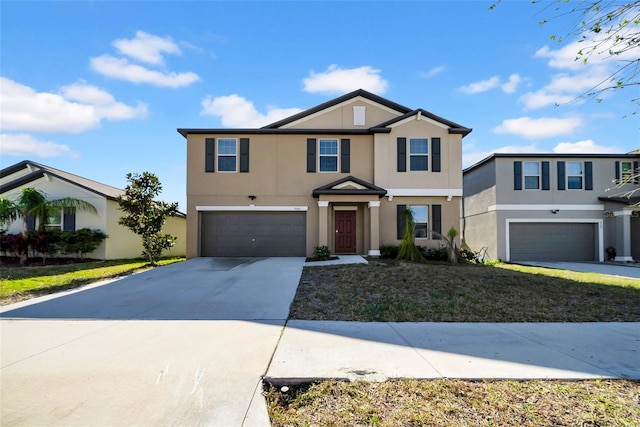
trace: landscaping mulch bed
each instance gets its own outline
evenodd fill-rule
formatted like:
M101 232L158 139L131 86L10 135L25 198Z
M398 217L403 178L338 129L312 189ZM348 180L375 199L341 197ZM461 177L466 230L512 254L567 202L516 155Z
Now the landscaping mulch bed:
M434 262L424 264L391 260L373 260L367 265L345 265L314 267L305 267L290 313L292 319L360 321L509 322L591 322L640 321L640 280L612 278L605 276L566 272L565 277L553 277L545 274L547 270L527 267L527 272L511 270L512 266L501 267L470 264L452 265Z
M330 380L291 389L285 394L280 389L271 387L265 393L273 427L296 426L518 426L522 427L555 426L638 426L640 422L640 383L626 380L548 381L531 380L527 381L469 381L449 380L401 380L378 383L358 382L353 383Z

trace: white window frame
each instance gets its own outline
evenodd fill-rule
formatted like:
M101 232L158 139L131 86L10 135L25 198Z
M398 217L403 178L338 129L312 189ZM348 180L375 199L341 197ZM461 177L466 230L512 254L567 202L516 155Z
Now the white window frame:
M429 239L431 234L429 228L429 205L410 205L409 209L412 213L414 221L415 226L414 227L414 237L417 239ZM416 213L414 208L424 208L426 215L426 220L416 220ZM418 236L418 224L424 224L425 228L424 229L424 236L422 232Z
M619 167L620 167L619 173L620 179L620 184L624 184L622 183L628 184L633 183L634 170L632 161L620 161ZM625 172L624 167L625 163L626 164L628 165L628 169ZM629 174L629 178L624 177Z
M428 164L429 160L429 139L420 137L421 138L409 138L409 171L424 172L429 170ZM417 141L422 140L426 141L426 153L412 153L412 146L411 141ZM413 169L411 159L413 157L426 157L426 165L425 169Z
M49 231L50 230L58 230L62 231L63 227L64 217L64 208L55 208L49 211L49 215L44 225L44 229ZM49 222L55 215L57 212L57 219L60 221L57 223L53 223Z
M522 188L525 190L541 190L541 180L542 176L541 169L541 163L536 161L524 161L523 164L523 169L522 180L523 178ZM527 177L537 177L537 187L533 188L527 188ZM538 172L535 174L527 173L527 164L533 164L537 165Z
M321 173L335 173L339 172L340 167L339 163L339 159L340 149L339 140L334 138L323 138L318 140L318 171ZM323 154L321 150L322 142L335 142L336 148L336 153L327 154ZM322 158L336 158L335 164L336 164L335 170L322 170Z
M216 146L216 171L222 173L234 173L238 171L238 138L218 138ZM228 158L233 156L234 160L234 170L222 170L220 167L220 158ZM220 149L222 145L222 142L227 142L230 141L234 141L235 153L233 154L225 153L221 153Z
M577 162L574 161L570 162L566 162L566 190L579 191L584 190L584 183L585 185L584 179L585 175L584 170L584 162ZM580 188L570 188L569 181L571 177L580 177ZM580 175L574 174L570 174L569 172L571 164L576 164L580 165Z

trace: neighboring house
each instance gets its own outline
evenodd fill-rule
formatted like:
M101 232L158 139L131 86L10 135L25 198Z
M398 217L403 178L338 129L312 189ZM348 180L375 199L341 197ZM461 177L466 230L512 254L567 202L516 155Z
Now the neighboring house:
M640 190L631 198L620 197L621 193L640 188L637 180L616 189L614 180L637 171L640 154L495 154L464 170L463 240L474 251L485 250L490 258L508 261L603 261L607 259L606 248L614 247L617 253L616 261L640 260Z
M95 206L97 213L71 210L56 212L45 226L49 228L58 228L62 230L74 230L83 228L98 229L109 235L94 252L87 254L87 258L104 259L136 258L142 255L141 237L117 223L122 214L117 203L117 197L124 194L124 190L119 189L84 178L31 161L26 160L0 170L0 196L10 199L15 199L23 188L35 188L45 193L48 199L69 197L83 200ZM186 220L184 213L167 219L164 231L178 237L176 245L168 251L163 252L163 256L184 256L186 245ZM8 229L9 234L22 232L22 219L12 223ZM30 229L35 229L41 225L32 220L27 222Z
M403 214L407 207L413 211L416 223L416 244L437 247L440 243L430 231L445 232L451 227L459 229L462 189L462 138L472 130L421 109L410 109L363 90L358 90L267 126L257 129L177 129L187 140L187 256L312 256L316 246L328 246L332 253L379 255L380 245L399 244L404 231Z

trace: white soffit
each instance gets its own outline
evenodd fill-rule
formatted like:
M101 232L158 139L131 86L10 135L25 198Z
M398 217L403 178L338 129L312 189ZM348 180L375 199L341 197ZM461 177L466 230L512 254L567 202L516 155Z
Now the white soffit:
M434 120L430 118L426 117L419 111L415 114L402 120L392 124L386 127L393 128L398 127L416 120L420 121L424 121L428 123L444 129L449 129L450 127L440 122Z
M196 211L203 212L228 211L272 211L270 212L279 211L285 212L302 211L308 211L308 206L266 206L246 205L244 206L196 206Z
M364 190L368 189L366 187L352 181L347 181L332 187L332 189L337 189L335 190L344 189L349 189Z

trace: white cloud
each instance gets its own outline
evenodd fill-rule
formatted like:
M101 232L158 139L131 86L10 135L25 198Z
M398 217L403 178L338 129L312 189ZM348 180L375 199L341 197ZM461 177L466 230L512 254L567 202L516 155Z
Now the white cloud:
M574 74L563 73L559 73L553 76L549 84L534 92L530 92L521 96L520 100L524 105L526 109L531 110L542 108L550 105L565 104L577 100L580 95L594 88L607 79L607 70L601 67L592 67L589 69L584 69L583 72Z
M79 157L78 153L71 150L68 146L48 141L38 140L27 134L0 134L0 150L3 155L13 156L34 157L39 157L43 158L64 156L69 157Z
M181 50L177 44L169 37L164 38L137 30L135 38L131 39L120 39L116 40L111 44L122 54L140 61L156 65L160 65L164 64L164 60L163 53L181 55Z
M336 65L330 65L326 71L320 73L310 72L310 77L303 79L305 91L311 93L319 93L334 94L347 93L354 90L363 89L378 94L385 94L388 84L380 75L380 70L367 66L350 69L344 69L340 68Z
M511 134L530 139L539 139L572 134L576 128L582 125L583 121L578 117L556 118L544 118L534 119L530 117L521 117L516 119L509 119L505 120L498 126L493 129L494 132L500 134Z
M616 147L607 147L596 144L593 140L581 140L583 141L571 142L561 142L553 148L553 153L570 154L590 154L613 153L621 153L624 151Z
M263 114L257 110L252 102L236 94L226 96L214 97L209 96L202 101L203 110L200 114L220 117L222 125L226 127L258 128L295 114L303 110L296 108L292 108L284 109L271 106L267 107L267 112Z
M472 83L458 88L458 92L459 91L466 94L475 94L487 91L497 87L500 83L500 80L498 76L494 76L489 79Z
M518 85L521 83L522 79L520 75L516 74L511 74L509 77L509 81L503 84L502 85L501 87L504 93L514 93L517 89Z
M48 132L61 133L79 133L98 126L103 119L114 120L121 120L142 117L148 113L145 104L132 107L116 101L110 94L94 86L79 84L63 87L60 94L44 92L37 92L31 88L6 78L0 78L0 127L6 131Z
M145 83L157 86L175 88L187 86L200 80L200 77L195 72L184 72L180 73L172 72L163 72L146 68L140 65L130 63L127 59L114 57L109 55L102 55L102 56L91 58L91 66L93 70L105 76L135 83Z
M446 70L445 66L442 65L440 66L435 67L428 71L419 73L421 78L427 79L431 78L439 74L440 74Z
M474 164L486 158L495 153L539 153L543 152L534 144L529 145L513 145L500 147L492 150L478 151L463 151L463 167L465 168Z

